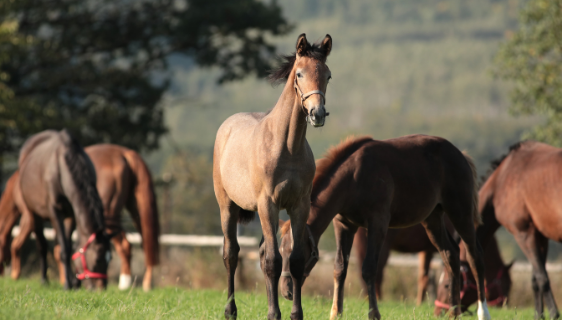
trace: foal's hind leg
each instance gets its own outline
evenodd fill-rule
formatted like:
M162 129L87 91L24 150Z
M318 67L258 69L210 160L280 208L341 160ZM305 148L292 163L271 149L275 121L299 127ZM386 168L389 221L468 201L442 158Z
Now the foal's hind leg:
M535 308L536 312L535 317L539 319L543 318L543 297L549 310L550 318L555 319L559 318L559 313L551 290L549 278L545 267L548 244L548 239L537 230L532 223L526 231L520 231L514 234L516 240L532 266L532 270L533 290L535 294Z
M483 251L479 243L476 238L476 232L474 226L474 222L470 202L466 206L462 206L462 208L458 202L453 204L449 203L445 208L449 218L464 243L467 250L467 259L477 283L478 303L477 315L479 320L487 320L491 318L487 308L484 282L485 280L485 275L483 255Z
M225 319L236 319L237 315L237 309L234 296L235 288L234 290L235 273L238 262L238 256L240 249L237 239L237 225L239 212L240 208L231 201L227 204L220 204L221 224L224 236L223 257L223 262L227 271L228 277L227 281L228 285L228 301L225 310Z
M446 228L443 217L443 210L438 206L422 224L425 228L428 236L430 240L440 253L443 263L451 281L449 296L450 305L454 308L452 311L454 316L460 315L460 268L459 249L449 240L451 239Z
M34 222L34 232L36 237L36 241L39 252L40 259L41 275L41 280L43 284L48 283L47 274L47 258L48 244L43 232L43 219L37 218Z

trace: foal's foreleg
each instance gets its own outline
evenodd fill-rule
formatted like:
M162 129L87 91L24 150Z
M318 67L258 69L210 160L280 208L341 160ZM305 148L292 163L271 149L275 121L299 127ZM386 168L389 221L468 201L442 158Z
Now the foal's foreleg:
M281 319L281 314L278 302L278 285L282 270L282 258L279 251L276 235L277 228L279 221L279 210L272 201L264 200L258 204L258 212L260 219L264 240L260 248L260 265L265 278L268 301L268 319ZM300 303L300 297L296 291L293 291L293 307L298 299ZM291 264L291 274L293 271L293 267ZM292 263L293 252L290 259ZM295 280L293 274L293 284ZM290 222L294 226L293 221Z
M337 248L334 266L334 291L333 302L330 317L330 319L334 319L338 316L342 314L343 310L344 290L344 285L347 273L349 262L349 258L354 238L357 228L350 228L343 224L338 219L333 219L334 230ZM361 239L364 243L367 239ZM367 236L363 233L365 237Z
M237 239L237 230L238 212L239 208L234 204L221 209L221 224L224 236L223 258L223 262L227 271L228 276L227 280L228 290L228 301L225 310L225 319L236 319L237 315L237 310L234 293L235 291L234 283L235 279L235 274L238 262L238 256L240 249Z

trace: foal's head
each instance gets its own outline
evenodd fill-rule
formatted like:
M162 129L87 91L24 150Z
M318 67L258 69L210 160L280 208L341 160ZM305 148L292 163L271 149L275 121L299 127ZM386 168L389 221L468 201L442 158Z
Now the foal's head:
M498 266L492 268L496 274L493 280L486 283L486 298L488 306L495 306L502 307L508 296L512 283L509 271L514 262L509 263L511 264ZM469 306L478 300L477 294L476 281L472 272L467 262L461 261L461 312L467 311ZM445 308L445 311L451 307L449 297L451 281L447 272L443 272L439 280L437 291L437 295L435 303L434 315L440 315Z
M325 95L328 83L331 77L331 73L326 63L327 56L330 54L332 46L332 40L329 34L320 43L310 44L307 40L305 34L301 34L298 38L296 46L296 52L291 55L282 57L284 61L280 67L270 75L269 79L273 82L284 81L291 79L296 94L304 111L308 117L309 122L316 127L324 126L325 118L328 114L325 110Z

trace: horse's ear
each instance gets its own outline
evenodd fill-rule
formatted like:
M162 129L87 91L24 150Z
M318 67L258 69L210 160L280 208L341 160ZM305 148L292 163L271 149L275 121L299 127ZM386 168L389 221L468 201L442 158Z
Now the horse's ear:
M296 45L296 52L298 56L303 56L306 52L308 49L308 41L307 41L305 33L303 33L298 37Z
M327 56L330 54L332 47L332 39L330 35L328 34L327 34L322 42L321 47L324 52L325 52L325 56Z

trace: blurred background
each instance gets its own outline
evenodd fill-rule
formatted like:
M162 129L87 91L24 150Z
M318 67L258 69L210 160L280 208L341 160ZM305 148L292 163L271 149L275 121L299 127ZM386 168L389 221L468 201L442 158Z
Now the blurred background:
M222 235L219 213L212 186L212 151L216 130L229 115L243 111L266 111L273 107L284 86L273 87L263 79L275 63L275 55L293 52L297 35L305 32L309 40L321 40L327 33L333 37L333 50L327 61L333 76L327 91L327 109L331 114L323 128L309 128L307 138L317 159L330 147L352 133L384 139L415 133L437 135L448 139L475 159L480 176L486 174L490 161L506 153L509 145L528 137L559 145L562 102L561 1L485 0L401 0L280 0L126 0L118 1L98 0L78 1L0 0L0 173L3 184L16 168L17 150L28 136L44 129L68 127L84 145L105 142L121 144L141 152L151 169L156 182L162 234ZM226 274L217 249L169 247L162 251L166 258L158 272L160 284L224 288ZM415 295L415 273L412 268L388 268L384 290L394 299L412 299ZM526 260L510 235L502 229L497 233L504 260ZM239 280L246 289L263 288L263 277L251 260ZM531 304L530 275L526 274L514 285L520 304ZM307 281L307 293L329 295L332 281ZM332 260L327 259L312 274L319 279L332 279ZM240 228L240 235L261 237L258 220ZM328 253L336 248L330 227L320 242L320 248ZM28 243L27 275L35 272L33 243ZM554 243L550 246L549 261L562 260L562 246ZM356 272L349 272L351 295L361 292ZM137 249L132 273L142 274L142 255ZM553 284L560 283L560 275L550 273ZM123 213L124 223L133 231L131 220Z

